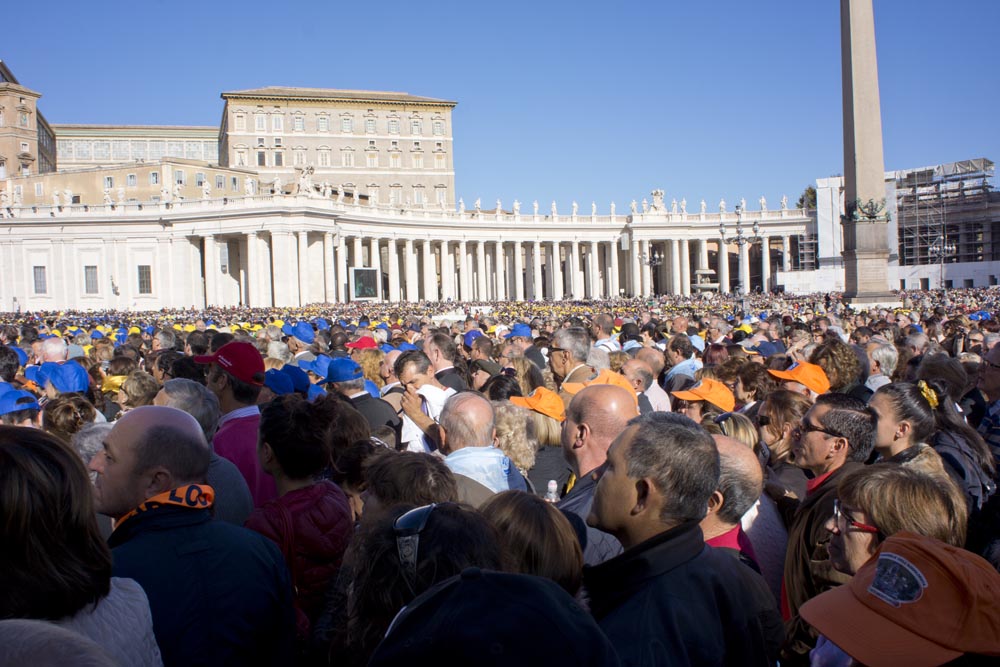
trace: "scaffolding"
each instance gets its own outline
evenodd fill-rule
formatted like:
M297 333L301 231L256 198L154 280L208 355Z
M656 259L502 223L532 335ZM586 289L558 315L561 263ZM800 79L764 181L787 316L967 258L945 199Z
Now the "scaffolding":
M1000 241L1000 198L992 190L989 179L995 174L993 161L983 158L897 172L896 182L899 262L905 266L1000 260L1000 248L993 240Z

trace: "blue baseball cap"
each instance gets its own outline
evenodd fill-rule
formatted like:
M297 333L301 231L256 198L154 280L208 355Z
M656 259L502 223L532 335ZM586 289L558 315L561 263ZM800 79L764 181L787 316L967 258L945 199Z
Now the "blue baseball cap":
M282 331L285 335L292 336L308 344L312 344L315 340L315 333L311 325L307 322L299 322L294 325L287 324L282 327Z
M0 381L0 396L1 396L11 391L14 391L14 386L8 383Z
M4 415L28 409L40 410L40 406L34 395L26 391L8 391L0 396L0 415ZM19 403L20 399L31 399L23 402Z
M14 351L18 358L20 366L25 366L28 360L28 356L26 352L18 346L14 345L9 345L8 348Z
M320 377L326 377L331 360L330 356L320 354L313 361L303 360L299 362L299 368L304 371L311 372Z
M398 345L397 349L404 352L407 351L413 351L418 350L417 346L411 343L403 342Z
M465 347L472 347L472 343L478 338L484 335L481 330L473 330L464 334L463 338L463 342ZM530 335L530 328L529 333Z
M504 336L505 340L514 337L522 337L532 339L533 337L531 327L527 324L519 323L514 325L509 333Z
M74 393L86 391L90 383L89 374L80 364L73 362L58 363L54 362L45 362L38 369L39 384L43 386L47 383L51 383L54 388L60 393Z
M264 386L268 388L276 395L280 395L293 394L295 390L291 377L279 370L275 369L271 369L266 371L265 375Z
M286 364L279 371L288 376L292 382L294 391L303 393L306 392L311 384L307 374L301 368Z
M360 366L354 360L344 357L332 359L329 365L328 372L325 383L341 382L359 379L364 376Z
M306 396L309 401L312 401L322 396L326 396L327 392L319 385L315 384L310 384L310 386L308 387Z

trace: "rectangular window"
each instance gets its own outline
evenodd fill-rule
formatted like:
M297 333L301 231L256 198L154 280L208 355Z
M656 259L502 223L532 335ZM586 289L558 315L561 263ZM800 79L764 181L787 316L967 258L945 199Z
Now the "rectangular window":
M279 167L283 166L283 153L280 151L276 151L274 154L274 166Z
M47 294L47 283L46 266L33 266L33 278L34 294Z
M399 134L399 120L394 118L390 118L388 122L388 130L390 134Z
M215 175L215 189L223 189L225 186L225 177L221 175Z
M435 164L435 169L445 169L447 165L446 160L446 156L442 154L435 154L434 158Z
M182 185L182 186L186 184L186 176L184 170L174 170L174 182L178 185Z
M354 167L354 155L353 151L342 151L342 167Z
M353 133L353 120L350 118L341 118L341 129L343 133Z
M283 116L275 113L272 117L272 132L279 132L283 131Z
M257 166L266 166L266 152L262 151L257 151Z
M6 179L7 175L6 162L1 160L0 161L0 179Z
M367 155L367 168L377 168L379 160L378 159L378 153L374 152L368 152Z
M433 134L436 136L444 136L444 122L440 120L434 120L433 123Z
M105 176L103 180L104 188L110 189L114 187L114 178L111 176Z
M151 265L138 265L138 293L145 295L152 294L152 286Z
M323 132L329 132L329 118L326 116L319 116L317 120L317 127L318 131Z
M399 153L390 153L390 167L396 169L401 168L401 157Z
M110 159L110 142L106 141L95 141L93 144L93 157L98 160L105 159L103 160Z
M276 137L274 140L274 146L277 147L282 147L283 145L282 139Z
M294 151L293 160L295 166L303 166L305 163L305 151L298 150Z
M232 178L231 176L231 190L234 192L239 192L239 182L238 177L233 176Z
M255 117L255 131L262 132L266 131L266 117L262 114L257 114Z
M127 174L126 179L126 185L129 187L137 187L137 174Z
M235 118L235 127L237 131L244 131L246 128L245 116L242 114L237 114Z
M401 186L390 186L390 204L394 205L398 205L401 203L402 195L402 190Z
M413 187L413 203L417 205L422 205L424 202L424 189L421 187Z
M98 266L84 266L84 280L85 294L92 295L98 294Z
M446 188L436 188L436 200L439 205L445 206L447 202L447 192Z
M205 174L201 172L196 172L196 185L200 188L205 182L206 178Z
M423 155L419 153L414 153L412 156L412 163L414 169L422 169L424 165L423 160Z
M128 140L116 140L112 142L112 156L114 160L121 160L125 161L130 159L130 144Z
M20 152L23 153L28 153L29 151L29 143L27 142L21 142L20 145Z
M159 185L159 177L160 175L158 171L153 171L149 173L149 185Z
M322 149L319 153L319 165L323 167L330 167L330 152Z
M41 197L44 193L43 186L43 182L38 182L34 184L35 197Z
M411 120L411 135L418 136L422 134L422 124L420 120Z
M372 118L367 118L365 121L365 129L366 133L370 134L374 134L376 131L376 119Z
M266 145L264 137L257 137L257 144L255 144L259 147L262 147Z
M293 130L297 132L303 132L305 128L304 127L304 117L300 115L296 115L293 119Z

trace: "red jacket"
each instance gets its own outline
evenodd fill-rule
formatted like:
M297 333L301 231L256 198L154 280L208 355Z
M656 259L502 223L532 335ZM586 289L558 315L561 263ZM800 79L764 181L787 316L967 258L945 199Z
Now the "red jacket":
M347 497L337 485L326 479L312 485L288 493L257 508L246 522L245 526L267 537L276 543L284 555L290 571L295 592L295 605L298 612L300 633L308 628L322 609L329 582L339 569L345 552L353 532L353 517ZM302 615L310 622L303 627Z
M260 507L268 501L277 497L274 479L261 468L257 452L257 445L260 414L256 414L226 421L213 436L212 445L217 454L233 462L243 475L251 492L255 507Z

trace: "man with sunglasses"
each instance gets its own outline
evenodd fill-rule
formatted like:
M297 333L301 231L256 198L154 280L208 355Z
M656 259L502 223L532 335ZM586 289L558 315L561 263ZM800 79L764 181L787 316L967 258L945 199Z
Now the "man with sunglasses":
M786 622L787 640L781 664L808 664L808 652L815 646L816 636L798 615L799 608L807 601L826 590L846 582L849 578L833 569L827 551L829 535L824 525L833 514L837 485L844 474L861 467L872 451L876 427L875 418L862 401L846 394L821 394L793 431L792 462L810 475L804 500L781 498L779 504L788 527L788 545L785 562L782 613Z

